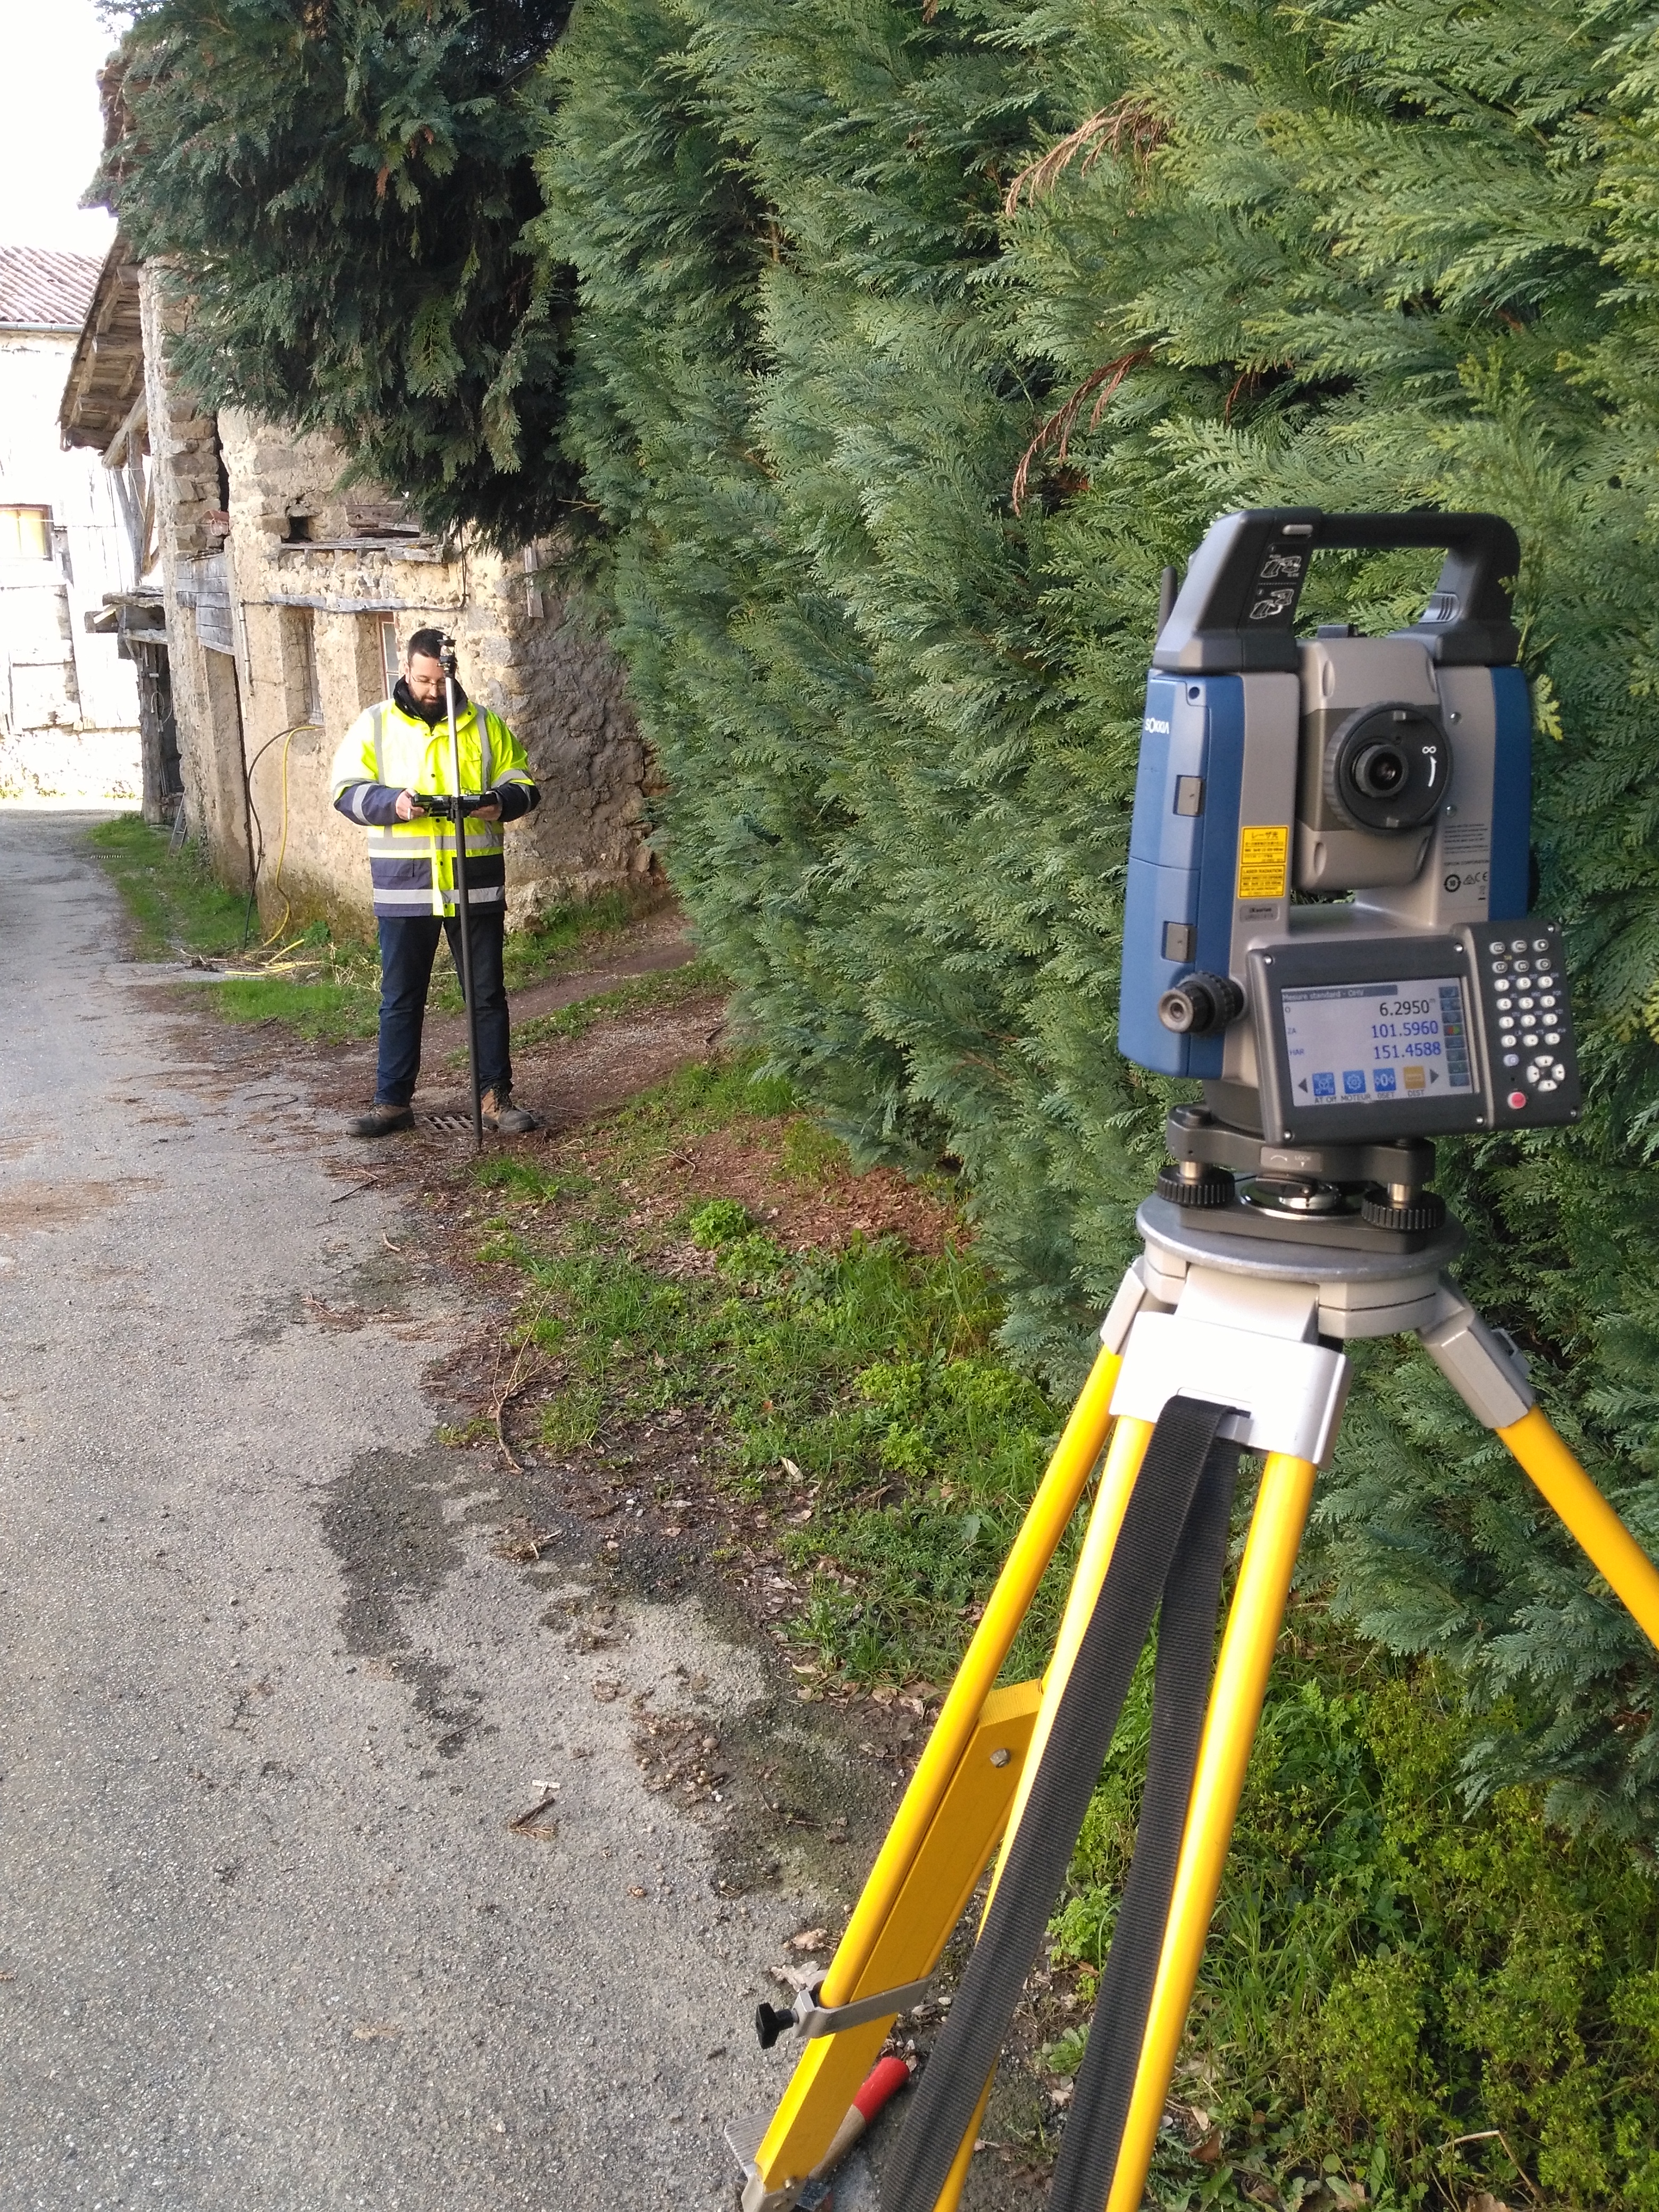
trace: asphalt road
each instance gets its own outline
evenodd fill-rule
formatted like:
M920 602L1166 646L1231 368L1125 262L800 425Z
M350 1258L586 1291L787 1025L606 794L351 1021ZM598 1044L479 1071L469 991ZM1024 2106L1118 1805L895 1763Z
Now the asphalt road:
M490 1462L439 1448L422 1373L464 1330L450 1293L401 1269L388 1200L338 1179L351 1151L289 1080L239 1083L191 1048L173 995L123 963L115 897L78 846L85 818L0 810L0 2207L409 2212L678 2212L733 2201L722 2123L767 2106L786 2061L760 2058L745 2024L803 1901L719 1894L712 1834L646 1791L629 1741L635 1696L707 1711L739 1707L759 1691L753 1656L714 1638L694 1607L635 1607L620 1648L583 1653L550 1627L489 1544L502 1496ZM550 1561L545 1588L580 1595L580 1569ZM532 1834L507 1823L550 1796ZM866 2200L866 2179L849 2175L842 2212Z

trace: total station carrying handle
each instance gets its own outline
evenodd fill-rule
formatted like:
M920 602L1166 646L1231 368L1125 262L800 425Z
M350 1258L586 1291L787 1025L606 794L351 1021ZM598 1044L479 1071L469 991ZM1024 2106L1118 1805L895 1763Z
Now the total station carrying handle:
M1299 670L1296 608L1316 549L1444 548L1448 556L1422 617L1399 635L1419 640L1440 665L1509 665L1517 658L1520 636L1510 617L1512 586L1520 565L1519 543L1512 526L1496 514L1327 514L1320 509L1285 507L1233 513L1214 521L1195 554L1152 653L1153 668L1177 674Z

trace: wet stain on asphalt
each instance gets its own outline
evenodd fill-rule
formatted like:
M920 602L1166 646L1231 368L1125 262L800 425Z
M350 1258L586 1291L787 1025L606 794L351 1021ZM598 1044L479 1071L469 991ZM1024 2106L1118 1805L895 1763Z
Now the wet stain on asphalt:
M345 1593L339 1616L343 1644L353 1657L389 1664L412 1692L415 1709L435 1732L434 1749L446 1759L458 1756L475 1734L493 1732L481 1715L483 1692L454 1686L454 1668L416 1649L405 1622L405 1608L430 1601L465 1558L463 1540L466 1522L446 1509L476 1486L468 1480L456 1480L453 1455L436 1444L410 1455L381 1449L359 1455L325 1490L319 1510L320 1530L337 1562Z

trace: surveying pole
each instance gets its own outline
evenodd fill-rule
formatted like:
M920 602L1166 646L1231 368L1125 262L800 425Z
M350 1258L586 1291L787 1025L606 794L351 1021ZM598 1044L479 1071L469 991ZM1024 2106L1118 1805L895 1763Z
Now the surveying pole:
M468 805L464 791L456 710L457 653L453 635L444 634L441 641L441 662L445 676L446 705L453 781L454 871L460 970L466 1024L471 1119L476 1151L482 1152L483 1138L477 1008L474 987L466 838Z

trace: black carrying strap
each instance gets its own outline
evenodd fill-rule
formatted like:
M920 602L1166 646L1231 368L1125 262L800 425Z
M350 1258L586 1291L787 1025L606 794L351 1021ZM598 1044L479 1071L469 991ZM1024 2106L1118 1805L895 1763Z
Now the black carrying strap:
M1217 1441L1230 1407L1180 1396L1168 1401L1156 1425L1122 1522L1103 1588L1079 1646L991 1905L951 2010L915 2090L909 2115L882 2184L882 2212L933 2212L1002 2043L1054 1907L1139 1657L1190 1521L1195 1521L1207 1559L1218 1516L1223 1553L1237 1448ZM1184 1621L1194 1609L1191 1575L1176 1576L1176 1613ZM1189 1760L1175 1831L1177 1843L1192 1772ZM1206 1675L1215 1607L1212 1595L1202 1665ZM1174 1770L1159 1784L1158 1802L1176 1793ZM1191 1662L1171 1656L1170 1668L1187 1683ZM1162 1933L1162 1916L1151 1937L1154 1967ZM1202 1491L1206 1504L1195 1516L1193 1501ZM1194 1701L1200 1725L1205 1699ZM1131 2082L1140 2037L1129 2062ZM1166 1674L1160 1651L1159 1686Z
M1050 2212L1101 2212L1111 2189L1142 2050L1208 1701L1222 1577L1224 1567L1239 1448L1218 1439L1212 1447L1164 1593L1159 1620L1152 1729L1145 1788L1130 1871L1121 1896L1109 1957L1101 1978L1092 2026L1068 2113L1049 2203Z

